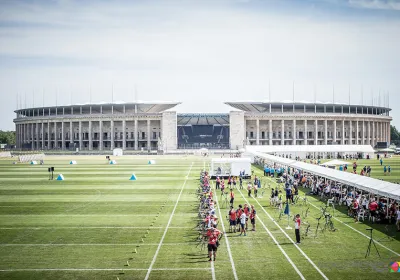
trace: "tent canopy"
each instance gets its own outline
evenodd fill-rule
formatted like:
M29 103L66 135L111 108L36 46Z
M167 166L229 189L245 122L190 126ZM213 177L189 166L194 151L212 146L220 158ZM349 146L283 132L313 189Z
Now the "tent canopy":
M257 152L253 152L254 155L264 159L269 162L291 167L309 173L322 177L347 185L352 186L367 192L397 200L400 200L400 185L392 183L360 175L328 168L320 166L275 156Z
M347 165L351 164L349 162L338 160L334 159L336 160L333 160L326 162L320 165L330 166L334 166Z
M303 152L314 153L312 152L321 153L374 153L374 149L369 145L256 145L252 146L246 146L246 150L249 151L259 152L266 153L294 153Z
M211 168L210 173L211 177L216 176L228 176L230 175L235 176L239 176L240 172L244 171L246 175L247 174L251 174L251 159L249 158L212 158L211 163Z

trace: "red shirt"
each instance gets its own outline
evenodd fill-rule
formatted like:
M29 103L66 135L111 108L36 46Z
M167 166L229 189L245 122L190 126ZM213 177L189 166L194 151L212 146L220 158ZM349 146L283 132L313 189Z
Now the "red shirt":
M298 218L296 219L295 220L295 229L300 229L301 221L301 220L302 219Z
M231 192L230 195L231 198L235 198L233 197L235 196L233 192Z
M244 209L244 213L245 213L247 217L249 212L250 212L249 207L245 207Z
M369 209L372 211L376 211L378 207L378 204L375 202L371 202L369 206Z
M236 213L234 209L233 209L229 212L230 218L230 220L235 220L236 218Z
M238 209L236 212L237 215L235 216L238 218L240 218L241 214L242 216L243 210L242 209Z
M209 230L207 233L207 235L209 238L208 244L215 245L218 240L219 231L214 230L214 231Z

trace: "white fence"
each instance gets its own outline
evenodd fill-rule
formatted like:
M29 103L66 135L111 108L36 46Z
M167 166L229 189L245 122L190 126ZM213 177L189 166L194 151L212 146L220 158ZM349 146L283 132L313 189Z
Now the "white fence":
M27 162L39 160L43 160L45 156L45 154L41 153L43 154L37 154L23 155L19 156L19 162Z
M8 152L0 152L0 158L11 158L11 152L7 151Z

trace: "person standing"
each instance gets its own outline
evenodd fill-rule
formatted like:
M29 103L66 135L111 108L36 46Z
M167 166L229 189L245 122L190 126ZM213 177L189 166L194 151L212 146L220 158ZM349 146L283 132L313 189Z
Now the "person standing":
M248 190L248 197L252 197L251 196L252 185L250 181L249 180L247 188Z
M295 220L295 232L296 240L296 244L300 244L301 243L300 240L300 229L301 223L300 214L297 214L295 217L294 222Z
M245 213L243 211L240 217L240 222L241 232L240 234L241 236L243 232L244 234L245 237L246 235L246 231L245 227L246 223L246 218L247 218Z
M233 209L234 199L235 195L232 189L230 191L230 205Z
M216 183L216 189L219 189L220 188L220 184L221 180L220 180L219 176L217 176Z
M255 231L256 229L255 221L256 215L256 210L254 209L254 205L251 205L250 219L252 226L252 231Z
M207 232L207 236L209 239L208 243L208 247L209 261L212 261L212 256L214 256L214 262L216 258L217 247L217 243L219 235L219 234L212 226Z
M386 164L383 169L384 173L385 177L386 175L387 169Z
M398 231L400 231L400 211L398 206L396 214L397 216L396 222L397 230Z
M388 174L390 177L391 171L391 166L389 164L388 169Z

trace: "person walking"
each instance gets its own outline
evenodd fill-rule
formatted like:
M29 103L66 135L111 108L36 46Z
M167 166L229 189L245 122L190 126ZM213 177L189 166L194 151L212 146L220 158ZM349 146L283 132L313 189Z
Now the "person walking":
M295 232L296 240L296 244L300 244L301 243L300 240L300 229L301 223L300 214L297 214L295 217L294 222L295 220Z

